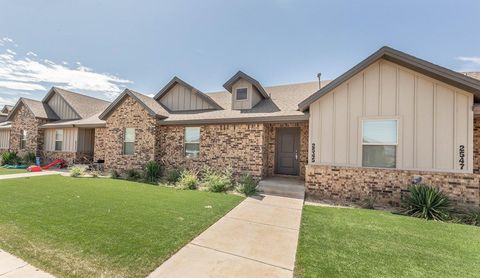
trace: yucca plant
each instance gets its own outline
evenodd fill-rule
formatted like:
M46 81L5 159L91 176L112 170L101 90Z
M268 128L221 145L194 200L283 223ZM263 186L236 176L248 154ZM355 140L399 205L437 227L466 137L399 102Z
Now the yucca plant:
M412 185L409 189L410 193L407 197L403 199L404 211L405 214L416 217L431 220L443 221L448 219L451 209L451 204L449 198L442 192L438 189L427 185Z
M160 176L160 169L161 171L159 164L155 161L148 161L145 167L145 178L147 182L153 183L157 182Z
M2 152L1 161L1 165L13 164L17 164L16 163L19 159L16 153L15 152L7 151L3 153Z

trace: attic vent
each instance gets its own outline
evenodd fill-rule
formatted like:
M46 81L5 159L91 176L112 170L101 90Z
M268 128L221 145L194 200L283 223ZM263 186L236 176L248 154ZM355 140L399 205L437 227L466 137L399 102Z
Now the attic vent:
M319 89L321 89L321 73L318 73L317 76L319 84Z

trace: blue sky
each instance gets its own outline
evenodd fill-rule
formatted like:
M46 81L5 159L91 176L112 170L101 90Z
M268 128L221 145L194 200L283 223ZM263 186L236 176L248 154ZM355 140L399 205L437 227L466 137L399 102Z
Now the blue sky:
M478 24L480 1L367 1L352 1L251 0L237 1L214 0L192 1L106 1L47 1L1 1L0 8L0 104L12 103L22 96L41 100L50 86L55 85L102 98L113 99L123 88L128 87L147 94L154 94L176 75L205 92L221 90L224 82L240 69L251 75L266 86L315 80L316 73L322 72L323 79L333 79L382 46L387 45L454 70L465 71L480 71L480 38Z

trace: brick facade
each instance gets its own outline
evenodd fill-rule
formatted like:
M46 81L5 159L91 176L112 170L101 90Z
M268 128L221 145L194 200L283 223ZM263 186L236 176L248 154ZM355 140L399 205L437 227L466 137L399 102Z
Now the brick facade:
M18 110L13 117L12 122L10 137L10 150L17 152L21 157L27 153L35 153L37 156L42 154L44 139L44 130L37 127L48 122L46 119L37 119L29 110L25 105L21 104L21 106ZM27 141L25 149L20 149L20 145L22 129L27 131Z
M93 160L96 161L101 160L105 160L106 147L105 142L107 129L105 128L95 128L94 145L94 155Z
M200 153L198 158L186 158L184 154L184 130L185 126L162 126L159 131L160 143L160 156L167 169L176 168L200 168L206 166L218 169L224 169L229 167L236 172L249 172L255 177L259 178L265 175L264 164L264 154L266 149L265 134L265 124L225 124L223 125L202 125L200 133L201 137L200 144Z
M155 159L156 131L158 128L157 119L149 114L142 106L129 96L126 96L112 113L106 118L106 128L101 131L98 128L95 136L96 140L95 152L94 159L101 159L102 153L105 160L105 169L110 170L114 169L122 171L129 169L142 169L147 162ZM135 128L135 152L131 155L123 155L123 140L125 128ZM99 141L100 137L103 142Z
M368 198L374 198L377 205L399 207L402 197L406 192L414 177L422 176L422 183L438 187L448 195L454 202L458 206L478 207L480 204L480 175L464 173L435 172L427 171L413 171L390 169L362 168L316 165L306 165L306 193L309 198L333 201L341 204L356 203L362 203Z
M248 124L219 124L201 125L200 154L198 158L186 158L184 154L184 125L161 125L159 120L149 115L146 110L128 95L106 119L106 128L96 128L95 136L94 160L105 159L105 170L115 170L124 171L131 168L140 169L150 160L155 160L164 165L165 169L181 168L190 169L198 169L207 166L217 169L231 168L235 173L248 172L257 178L274 175L275 160L276 129L282 127L299 127L301 132L300 169L301 176L304 177L305 172L304 167L307 159L308 145L308 122L299 123L269 124L258 123ZM136 128L135 155L123 155L123 132L126 127Z

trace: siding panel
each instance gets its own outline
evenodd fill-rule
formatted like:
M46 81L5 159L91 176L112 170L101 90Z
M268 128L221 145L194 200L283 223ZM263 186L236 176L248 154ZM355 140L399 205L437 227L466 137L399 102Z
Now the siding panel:
M473 172L473 112L471 108L473 104L473 95L401 66L381 59L312 104L310 111L310 142L316 145L315 164L362 166L361 149L361 133L360 120L367 118L394 118L399 120L397 156L397 169L408 169L449 171L456 170L467 172ZM464 169L460 165L460 146L464 146Z

